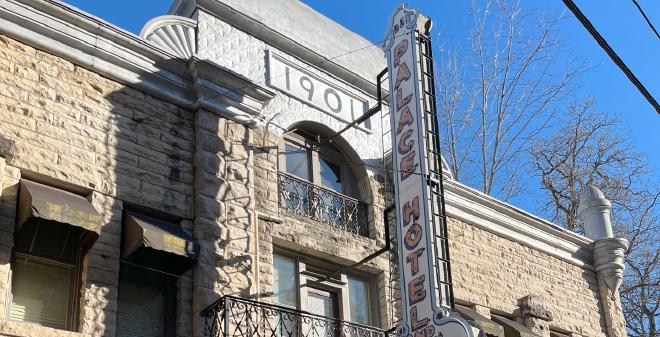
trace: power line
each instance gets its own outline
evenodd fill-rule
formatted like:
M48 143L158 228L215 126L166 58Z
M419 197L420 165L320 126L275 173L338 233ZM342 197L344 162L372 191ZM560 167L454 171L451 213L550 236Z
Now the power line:
M600 34L593 25L579 9L572 0L563 0L564 3L571 11L603 49L605 50L615 64L621 69L647 100L654 108L659 115L660 113L660 105L634 74L622 60L614 51L607 42Z
M656 36L657 37L660 39L660 35L653 25L652 23L643 10L637 1L638 0L632 0L635 5L640 13L643 17L651 29L652 29Z

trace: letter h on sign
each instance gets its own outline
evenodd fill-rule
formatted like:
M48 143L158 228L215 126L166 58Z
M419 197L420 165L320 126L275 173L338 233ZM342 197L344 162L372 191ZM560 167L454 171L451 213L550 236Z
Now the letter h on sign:
M395 203L397 211L397 233L402 303L402 323L397 330L400 337L434 337L437 333L447 337L461 337L472 336L471 330L464 321L448 316L450 308L442 307L437 303L438 287L436 280L436 268L440 268L434 261L433 218L430 217L429 189L427 175L426 151L424 137L426 131L421 109L422 95L420 91L418 43L416 32L418 16L417 11L401 6L392 15L391 26L384 43L384 48L388 61L388 72L390 87L391 130L392 140L393 171L395 187Z

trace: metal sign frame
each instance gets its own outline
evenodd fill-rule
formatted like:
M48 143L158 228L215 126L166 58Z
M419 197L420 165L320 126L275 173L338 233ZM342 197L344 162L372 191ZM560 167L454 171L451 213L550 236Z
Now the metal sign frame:
M446 230L440 227L441 236L436 235L438 222L445 224L442 214L434 212L433 202L441 200L442 175L428 174L436 167L441 167L439 149L434 147L430 153L428 134L430 123L437 123L436 119L429 122L425 100L434 99L434 94L427 95L421 80L433 80L420 67L424 62L421 53L418 27L428 29L429 20L419 15L417 11L402 5L395 10L383 46L387 57L390 88L390 122L391 128L393 177L395 188L395 205L397 221L397 237L401 291L402 323L397 330L400 337L422 337L443 336L447 337L472 336L472 330L464 320L450 316L453 303L453 298L450 279L439 280L440 275L449 275L448 254L444 263L436 258L437 254L447 251ZM437 124L434 128L437 142ZM442 286L437 282L442 280Z

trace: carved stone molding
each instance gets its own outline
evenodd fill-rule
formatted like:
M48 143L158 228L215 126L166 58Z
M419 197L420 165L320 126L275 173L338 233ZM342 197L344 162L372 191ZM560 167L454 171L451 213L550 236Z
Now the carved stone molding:
M586 236L593 240L597 240L602 238L613 237L612 227L610 220L610 214L612 209L611 202L607 200L601 191L596 187L592 185L588 185L581 193L580 197L580 201L578 209L578 215L583 223Z
M534 294L530 294L522 299L521 312L523 318L535 318L540 319L546 321L553 321L553 314L545 306L542 300L539 296Z
M196 21L188 18L172 15L163 15L152 19L145 24L140 34L141 37L154 44L160 48L180 58L188 59L192 57L196 51Z
M617 291L622 282L625 268L625 254L628 248L628 241L623 238L607 238L596 241L594 245L594 265L596 272L600 272L606 285L610 291L610 298L614 298Z

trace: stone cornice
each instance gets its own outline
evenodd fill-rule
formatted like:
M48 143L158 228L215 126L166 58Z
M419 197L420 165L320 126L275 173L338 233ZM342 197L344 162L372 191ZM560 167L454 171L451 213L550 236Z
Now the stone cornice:
M214 78L221 78L225 75L229 75L233 81L242 83L231 88L225 88L222 83L211 83L205 78L193 78L190 73L192 60L186 60L163 49L135 35L125 31L102 20L55 0L0 0L0 32L43 51L59 56L80 66L169 102L190 110L194 110L202 106L215 113L234 120L252 125L258 125L260 116L259 105L263 107L272 96L271 92L243 78L237 78L227 70L207 62L195 61L198 69L202 63L215 74ZM229 100L228 92L243 95L249 95L254 92L265 93L247 99L260 103L253 104L244 112L245 99ZM204 93L200 97L199 82L204 82Z
M570 231L564 229L554 224L457 182L452 180L447 180L444 185L447 210L448 217L462 221L493 233L589 270L593 270L593 249L592 240Z

